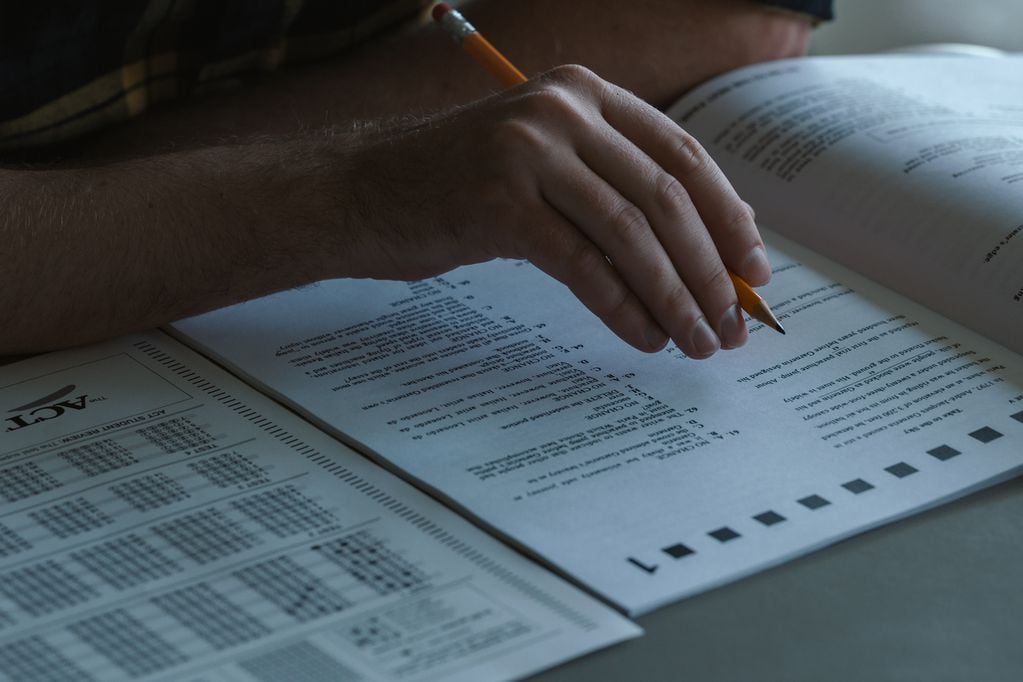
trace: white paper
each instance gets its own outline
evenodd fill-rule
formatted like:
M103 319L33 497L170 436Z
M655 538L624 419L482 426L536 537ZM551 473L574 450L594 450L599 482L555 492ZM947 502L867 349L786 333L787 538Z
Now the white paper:
M1023 350L1023 56L988 59L925 56L903 57L881 56L824 58L776 62L743 69L706 84L678 102L669 113L704 144L743 197L754 206L762 224L1017 351Z
M443 277L417 283L335 281L246 303L178 323L178 330L262 387L464 509L631 613L644 612L1010 474L1023 462L1023 385L1020 357L775 236L770 241L775 280L763 290L789 332L785 337L757 323L746 348L696 363L675 350L647 356L625 346L555 282L525 263L498 262L463 268ZM860 480L873 487L857 494L842 486ZM969 435L1002 434L984 443Z
M606 607L509 550L425 496L164 335L152 334L35 358L0 370L0 679L64 681L148 679L259 682L283 680L472 680L517 678L639 633L636 627Z

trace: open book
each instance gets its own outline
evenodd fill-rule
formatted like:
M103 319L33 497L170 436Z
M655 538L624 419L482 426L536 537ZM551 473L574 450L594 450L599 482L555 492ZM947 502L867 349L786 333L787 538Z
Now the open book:
M774 268L773 282L761 291L788 330L785 337L752 322L749 346L702 363L688 360L675 348L650 356L630 350L556 283L526 263L504 261L472 266L423 282L331 281L228 308L176 324L180 336L351 445L630 614L638 614L1015 474L1023 459L1023 60L916 57L798 59L746 68L705 84L674 105L670 114L703 142L759 215Z
M763 225L1012 349L1023 354L1023 75L1019 58L973 60L953 57L890 57L814 59L761 66L709 83L675 105L669 114L703 142L747 201L753 204Z

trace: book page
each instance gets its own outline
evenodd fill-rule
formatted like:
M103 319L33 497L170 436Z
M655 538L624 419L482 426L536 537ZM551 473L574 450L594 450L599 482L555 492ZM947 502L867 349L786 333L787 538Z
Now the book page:
M698 363L674 349L651 355L632 350L603 327L563 286L524 262L501 261L467 267L423 282L334 281L245 303L181 322L175 326L191 342L344 438L631 613L638 614L1012 474L1023 462L1023 363L1019 356L786 241L770 235L769 246L776 274L764 292L789 333L784 336L753 322L748 346Z
M293 680L477 680L518 678L640 632L620 616L484 534L438 504L161 333L37 357L0 370L0 679L64 681L176 680L250 682Z
M706 146L740 193L756 209L759 222L1021 353L1023 348L1023 57L989 58L879 56L805 59L770 63L741 70L705 84L675 105L669 113Z

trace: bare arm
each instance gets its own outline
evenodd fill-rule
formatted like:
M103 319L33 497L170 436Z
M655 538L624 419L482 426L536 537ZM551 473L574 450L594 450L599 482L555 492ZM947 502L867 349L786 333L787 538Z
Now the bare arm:
M77 168L10 171L0 173L0 260L4 285L0 291L0 354L46 350L149 327L210 308L328 276L339 270L325 265L340 263L340 243L324 244L325 236L346 234L333 205L341 203L343 148L322 133L289 139L216 147ZM323 229L328 222L339 229Z
M344 60L275 79L245 91L200 100L144 118L101 141L76 167L0 171L0 326L0 353L34 351L80 343L154 325L280 289L335 276L418 277L500 255L529 258L565 283L616 332L635 346L654 351L669 337L696 358L745 342L745 329L728 329L727 314L734 306L734 293L722 283L723 261L755 283L766 280L765 265L745 262L760 241L738 198L701 151L627 95L584 73L566 70L516 93L506 93L426 121L351 126L353 120L435 109L474 99L493 89L487 78L429 26ZM567 60L587 63L649 99L662 102L711 75L746 62L801 52L806 31L804 21L743 2L636 2L625 14L599 11L607 2L586 3L589 14L579 17L570 4L482 1L470 7L474 21L530 73ZM611 176L630 166L650 179L653 196L645 185L592 196L593 179L574 175L578 148L599 148L607 135L623 135L634 148L628 159L603 159ZM421 211L438 195L480 180L477 203L424 211L412 222L380 208L391 204ZM492 242L480 241L481 222L500 211L517 215ZM600 117L609 102L619 109L618 126ZM698 331L710 323L714 348L699 344ZM663 237L678 223L688 227L680 239ZM644 291L651 268L664 277ZM523 142L539 142L531 147L537 158L522 154ZM567 205L552 206L549 197L573 198ZM603 213L585 216L595 198ZM443 155L450 160L438 174L435 160ZM675 153L654 160L665 143ZM615 252L616 271L601 256ZM464 224L464 234L452 234L450 224ZM555 146L564 152L545 168ZM483 179L472 176L497 160ZM647 135L644 120L663 137ZM395 203L395 186L408 194ZM543 223L541 233L522 230Z
M527 75L537 74L562 64L580 64L656 106L665 106L692 87L716 75L747 64L805 54L809 38L810 19L794 13L772 9L750 0L639 0L623 4L620 0L589 0L584 3L544 0L473 0L462 7L474 24ZM203 144L250 134L283 134L351 121L429 112L478 99L499 89L490 76L472 62L438 27L428 22L385 41L376 42L342 59L272 76L261 84L191 102L154 113L99 142L94 151L112 153L165 149L169 145Z

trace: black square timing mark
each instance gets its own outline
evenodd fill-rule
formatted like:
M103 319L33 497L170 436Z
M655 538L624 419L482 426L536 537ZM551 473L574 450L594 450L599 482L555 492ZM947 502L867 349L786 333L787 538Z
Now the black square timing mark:
M918 472L918 469L905 462L899 462L885 468L885 471L898 478L904 478Z
M971 437L985 444L1003 436L1003 434L990 427L985 426L980 429L969 433Z
M945 461L961 454L962 454L959 450L947 445L943 445L927 450L927 454L941 461Z
M858 478L842 484L842 487L854 494L859 494L874 489L873 485L862 479Z
M733 540L741 536L740 534L728 527L722 527L715 530L708 532L708 535L723 543Z
M692 549L685 545L680 543L676 543L662 549L663 552L675 559L679 559L692 554L695 553Z
M815 510L830 505L830 501L820 496L815 494L797 500L798 503L811 510Z
M769 526L786 521L785 517L772 510L767 511L753 516L753 519L765 526Z

